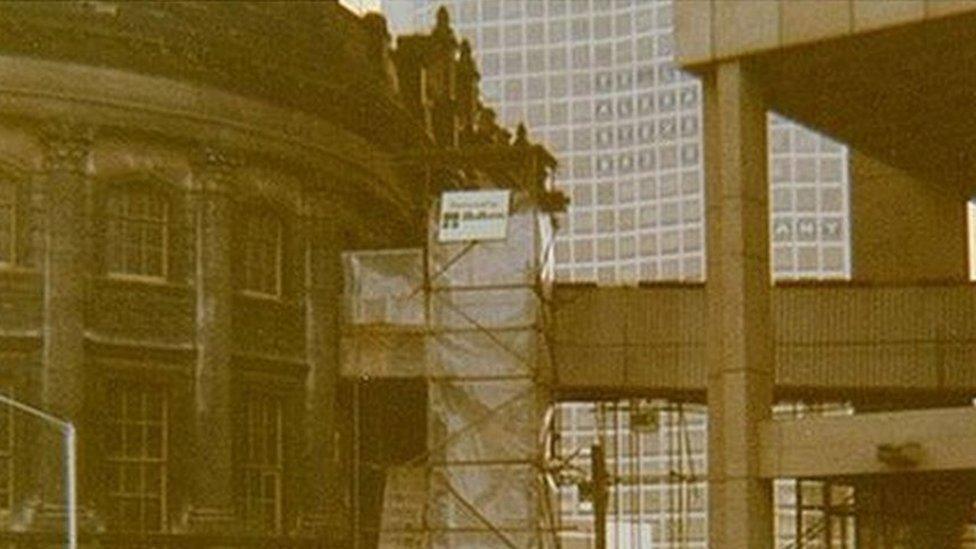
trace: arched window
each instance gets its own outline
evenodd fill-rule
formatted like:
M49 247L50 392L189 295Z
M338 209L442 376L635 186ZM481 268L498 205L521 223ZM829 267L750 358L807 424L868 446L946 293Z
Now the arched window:
M0 175L0 266L6 266L13 265L16 261L17 207L17 185L11 181L4 179Z
M280 276L281 266L282 228L279 218L270 210L262 208L250 208L242 220L244 255L243 260L243 288L244 292L270 296L280 296L281 286Z
M109 192L106 204L107 231L106 238L106 264L110 274L117 275L165 279L167 274L167 252L169 236L169 204L163 194L148 186L122 185Z

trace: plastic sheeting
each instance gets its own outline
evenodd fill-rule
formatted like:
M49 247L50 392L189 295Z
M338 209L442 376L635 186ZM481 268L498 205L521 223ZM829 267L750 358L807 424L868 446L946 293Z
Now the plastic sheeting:
M418 249L345 252L343 260L345 274L344 307L344 324L342 342L342 374L353 377L420 377L426 374L426 343L425 338L427 319L423 281L423 251Z
M388 471L380 547L545 547L553 526L546 523L547 483L542 479L544 416L550 401L547 386L549 366L542 326L546 296L552 274L550 220L521 195L515 194L505 241L444 244L437 241L436 210L430 230L426 270L422 250L359 252L345 255L347 311L343 353L343 374L351 376L422 376L428 380L428 453L421 473L400 467ZM422 513L423 535L402 532L402 517L411 515L406 488L422 476L427 480Z

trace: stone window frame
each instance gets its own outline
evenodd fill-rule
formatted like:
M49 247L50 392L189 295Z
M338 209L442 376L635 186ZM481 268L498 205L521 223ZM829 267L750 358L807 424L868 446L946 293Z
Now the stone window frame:
M121 531L148 533L166 532L169 526L168 518L170 395L165 385L157 383L136 382L127 380L116 380L107 395L107 409L112 412L105 427L106 447L105 462L107 467L106 494L111 514L118 513L118 519L111 525ZM126 519L124 506L126 502L138 504L139 518L136 523ZM136 479L126 477L134 471L138 471L138 488L134 491L129 491L125 483ZM149 404L152 396L158 397L158 416L152 415ZM158 491L153 493L147 483L152 479L153 469L158 478ZM151 433L158 433L158 444L155 456L151 450L150 441ZM153 500L157 503L158 514L154 520L148 516ZM130 447L128 439L138 431L139 441ZM137 399L139 410L134 410L127 404ZM119 436L117 445L112 439Z
M245 391L242 402L243 416L241 452L243 511L248 528L271 534L282 532L284 512L285 463L285 397L279 393L250 388ZM272 508L270 517L264 507L268 505ZM270 498L266 491L270 486Z
M286 224L278 208L259 202L242 204L237 237L239 239L241 251L240 264L241 272L239 280L241 293L247 296L269 299L280 299L283 295L283 268ZM259 261L260 265L255 265L255 247L259 243L266 251L271 250L274 261ZM259 221L270 221L271 225L254 226ZM274 238L265 240L267 234L274 234ZM255 283L254 275L263 280ZM255 269L259 267L262 273L256 274Z
M13 509L16 483L15 482L16 462L15 464L16 439L14 411L12 407L4 405L0 409L0 422L3 426L0 430L6 436L0 437L0 469L5 469L5 479L0 477L0 514L9 514ZM0 383L0 393L10 397L15 397L14 389L9 379Z
M14 268L18 263L18 239L20 219L19 197L21 185L12 175L0 169L0 221L4 220L4 212L8 217L8 221L0 227L0 242L7 241L4 249L0 249L0 268Z
M105 225L102 245L104 256L104 275L114 279L161 283L168 281L172 270L171 259L173 236L174 207L172 193L160 182L142 176L109 182L105 189L102 207L102 212ZM112 224L118 221L142 224L155 224L162 229L159 264L160 270L155 274L125 270L117 270L112 260L114 246L124 245L113 231ZM120 197L128 201L137 194L144 194L159 200L162 205L162 217L157 219L125 217L112 212L113 200Z

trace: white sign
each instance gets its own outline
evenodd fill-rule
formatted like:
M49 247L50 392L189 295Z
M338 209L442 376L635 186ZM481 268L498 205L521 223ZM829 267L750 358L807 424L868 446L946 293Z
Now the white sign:
M492 190L490 191L472 191L446 192L442 194L439 224L439 242L452 242L476 240L494 240L506 238L510 196L510 190Z

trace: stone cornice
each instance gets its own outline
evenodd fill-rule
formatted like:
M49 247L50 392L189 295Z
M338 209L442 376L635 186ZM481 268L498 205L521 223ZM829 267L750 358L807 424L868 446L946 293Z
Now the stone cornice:
M225 147L258 152L276 153L296 158L310 154L333 165L334 169L378 176L375 171L363 169L382 157L369 142L325 120L219 90L177 81L102 68L16 57L0 56L0 114L37 119L41 121L71 119L75 123L147 131L195 143L211 141L223 143Z
M371 37L361 22L345 18L342 7L311 3L270 4L255 2L215 3L174 2L164 3L113 3L110 10L93 9L94 2L0 4L0 51L63 62L115 68L134 73L159 76L224 89L243 96L257 98L320 116L380 144L396 147L417 138L418 125L393 99L395 91L390 83L383 81L380 60L367 54Z
M317 174L308 184L320 182L332 193L371 196L390 205L393 210L407 211L410 202L408 190L397 186L398 177L389 156L379 151L375 145L325 120L213 89L176 81L100 68L0 55L0 117L43 123L68 118L76 125L98 126L100 132L112 130L148 132L179 142L192 149L213 146L244 156L259 155L291 166L297 171Z

